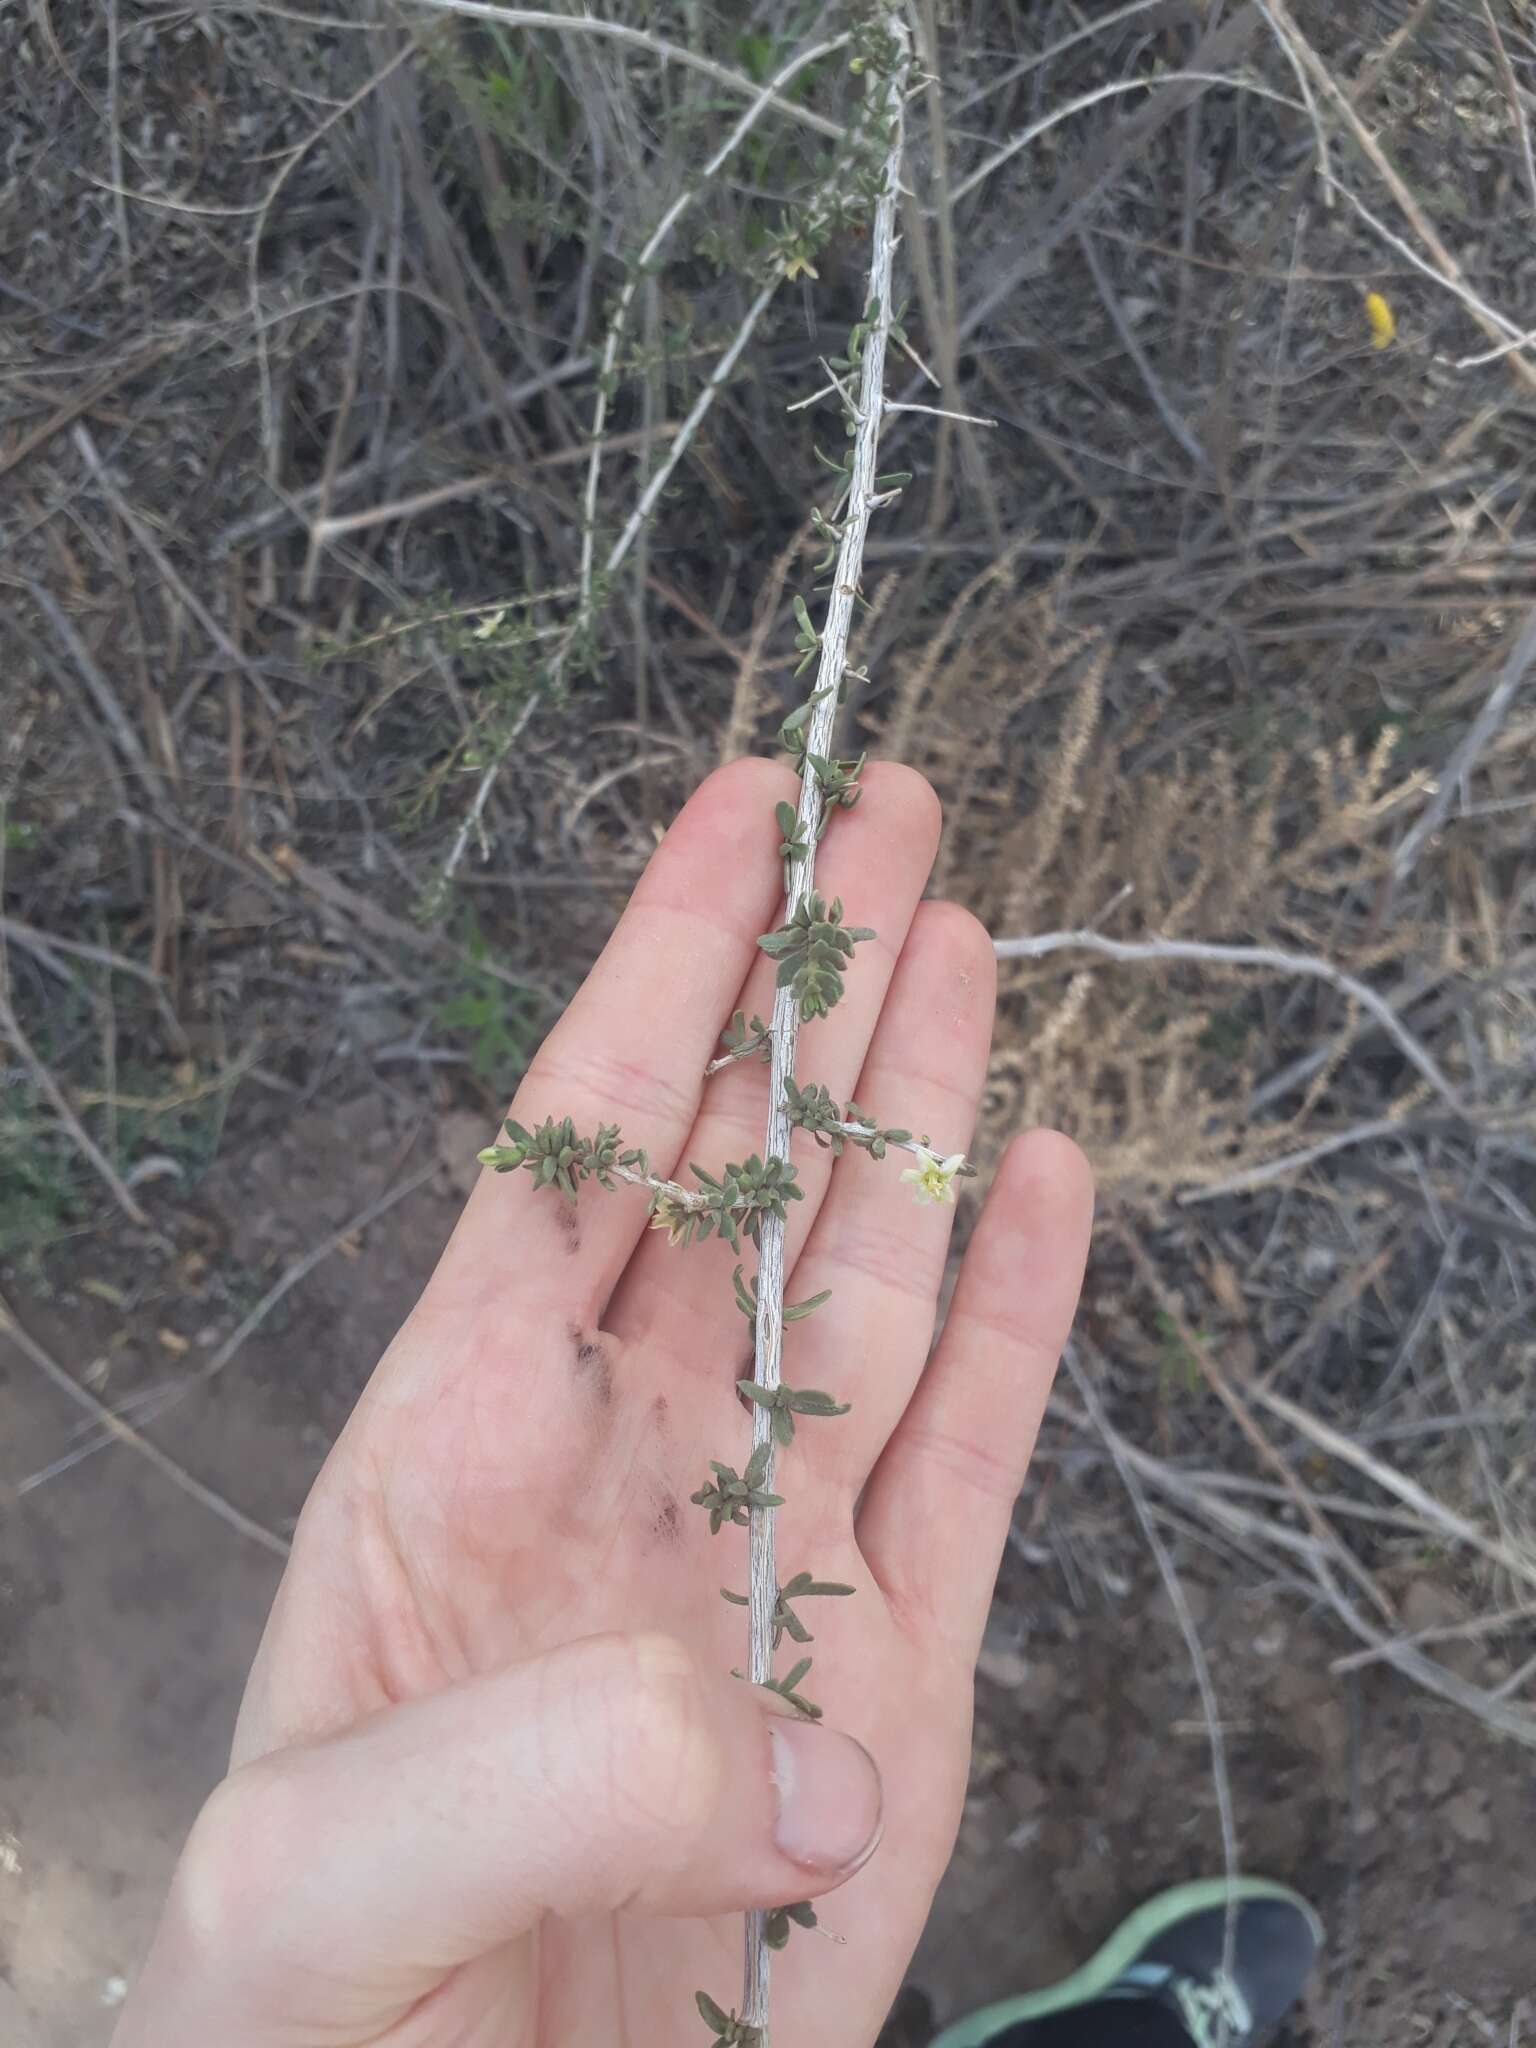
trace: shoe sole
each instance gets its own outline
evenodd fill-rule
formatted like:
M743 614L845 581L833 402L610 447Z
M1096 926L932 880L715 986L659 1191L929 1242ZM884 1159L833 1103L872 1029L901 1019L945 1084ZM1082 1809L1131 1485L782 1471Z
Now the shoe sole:
M1081 1968L1055 1985L990 2004L941 2031L929 2048L984 2048L1001 2030L1097 1998L1123 1975L1144 1949L1173 1923L1191 1914L1224 1906L1228 1900L1282 1900L1302 1910L1320 1946L1323 1926L1311 1905L1288 1887L1264 1879L1239 1877L1230 1884L1223 1878L1200 1880L1165 1890L1136 1909Z

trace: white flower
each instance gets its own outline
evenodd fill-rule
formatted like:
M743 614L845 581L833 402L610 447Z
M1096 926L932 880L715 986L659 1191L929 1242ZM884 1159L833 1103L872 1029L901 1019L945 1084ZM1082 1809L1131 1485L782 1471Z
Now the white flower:
M954 1154L942 1160L928 1148L920 1145L913 1148L920 1164L902 1172L899 1179L914 1185L916 1199L921 1204L954 1201L953 1181L966 1163L964 1154Z

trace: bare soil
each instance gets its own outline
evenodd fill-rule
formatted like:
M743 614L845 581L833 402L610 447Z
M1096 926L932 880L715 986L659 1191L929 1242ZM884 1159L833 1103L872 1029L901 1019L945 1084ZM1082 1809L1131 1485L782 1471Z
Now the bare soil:
M0 2032L14 2048L98 2048L143 1948L183 1834L223 1766L234 1713L280 1566L129 1452L113 1447L8 1503L0 1602ZM1378 1669L1334 1677L1329 1660L1350 1647L1324 1618L1185 1542L1178 1553L1218 1691L1244 1865L1294 1883L1316 1900L1331 1930L1326 1964L1287 2039L1367 2048L1514 2040L1536 1994L1536 1790L1528 1756ZM1035 1545L1059 1478L1044 1469L1024 1497L978 1677L972 1788L953 1861L887 2036L889 2048L918 2048L957 2011L1070 1971L1146 1893L1221 1866L1205 1728L1179 1630L1149 1570L1131 1569L1119 1590L1068 1576ZM444 1170L317 1268L239 1352L227 1371L157 1423L157 1441L256 1520L285 1533L340 1421L433 1264L454 1218L478 1121L462 1112L428 1128L362 1097L228 1147L181 1227L206 1248L147 1281L107 1239L82 1244L67 1290L14 1303L39 1341L114 1398L194 1373L254 1293L401 1176L403 1158L443 1155ZM77 1417L20 1352L0 1341L0 1426L12 1478L51 1463L70 1444ZM1476 1646L1461 1651L1485 1682L1496 1674Z

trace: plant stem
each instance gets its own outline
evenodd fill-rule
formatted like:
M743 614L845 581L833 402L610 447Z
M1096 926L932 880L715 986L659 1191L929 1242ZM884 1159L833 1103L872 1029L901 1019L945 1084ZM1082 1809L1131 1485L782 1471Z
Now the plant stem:
M912 46L906 25L893 9L884 25L899 54L883 84L890 134L882 191L874 209L867 302L876 301L879 309L865 340L846 517L821 639L816 688L820 694L807 731L807 754L830 756L872 502L876 496L877 452L884 405L884 367L892 307L892 278L903 132L903 99ZM785 1278L785 1225L767 1214L762 1221L755 1333L754 1380L770 1392L780 1386ZM771 1678L773 1619L778 1590L772 1510L753 1509L749 1525L749 1678L758 1685ZM794 1078L799 1019L798 1001L789 987L777 988L772 1012L769 1111L764 1156L789 1158L791 1141L786 1082ZM759 2029L763 2048L767 2048L771 1953L764 1939L764 1913L747 1914L742 2019ZM806 764L797 811L799 834L810 850L792 869L783 923L812 892L823 797L815 772ZM753 1404L753 1452L766 1448L768 1464L764 1487L771 1491L774 1454L771 1412Z
M780 104L779 91L802 69L846 44L846 34L816 44L797 53L757 95L692 184L674 200L643 247L623 287L609 324L599 366L591 432L591 444L584 500L580 576L581 610L584 617L591 611L599 481L611 379L615 373L624 325L639 282L679 218L724 164L770 104Z
M606 1169L614 1179L666 1195L678 1208L688 1210L703 1210L707 1205L708 1198L703 1190L690 1190L678 1183L649 1173L643 1174L631 1168L616 1164Z
M1062 950L1087 950L1119 962L1184 961L1236 967L1249 967L1322 980L1360 1005L1385 1030L1405 1057L1457 1115L1468 1115L1465 1099L1425 1047L1399 1019L1394 1009L1371 987L1319 955L1296 953L1270 947L1195 941L1155 936L1142 941L1118 941L1089 928L994 940L994 953L999 960L1040 957Z

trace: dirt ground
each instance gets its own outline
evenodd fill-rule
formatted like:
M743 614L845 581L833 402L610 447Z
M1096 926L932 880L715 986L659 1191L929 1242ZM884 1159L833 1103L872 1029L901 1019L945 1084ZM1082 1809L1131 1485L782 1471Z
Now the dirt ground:
M217 1521L133 1454L115 1446L6 1503L0 1592L0 2034L14 2048L93 2048L106 2040L187 1825L222 1768L239 1694L278 1577L279 1561ZM1331 1678L1329 1660L1348 1646L1284 1592L1237 1577L1189 1543L1179 1553L1220 1701L1244 1864L1307 1890L1330 1925L1328 1962L1288 2041L1369 2047L1514 2041L1536 2015L1536 1789L1528 1757L1377 1669ZM978 1683L972 1788L957 1850L887 2037L891 2048L917 2048L959 2010L1068 1971L1148 1891L1220 1867L1220 1841L1204 1727L1178 1627L1156 1582L1134 1570L1118 1593L1070 1579L1025 1536L1006 1560ZM35 1338L113 1398L190 1376L272 1278L437 1148L452 1163L315 1269L212 1382L156 1425L162 1446L269 1529L286 1532L350 1402L425 1278L454 1219L473 1138L460 1115L430 1129L361 1098L226 1151L186 1221L204 1250L153 1285L83 1243L69 1291L14 1303ZM18 1350L0 1340L0 1427L9 1481L49 1464L73 1442L77 1417ZM1021 1503L1021 1532L1055 1510L1039 1479Z

